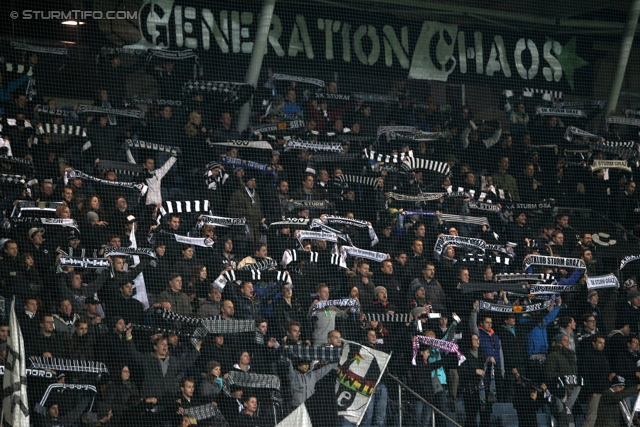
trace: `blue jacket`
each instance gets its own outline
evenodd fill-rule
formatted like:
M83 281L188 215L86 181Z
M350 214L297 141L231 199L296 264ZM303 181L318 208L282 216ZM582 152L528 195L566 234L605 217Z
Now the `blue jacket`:
M560 311L560 307L557 306L552 309L547 316L545 316L541 323L535 326L527 336L527 354L529 357L535 354L547 354L548 352L547 326L554 320ZM528 319L523 317L522 320L526 319Z

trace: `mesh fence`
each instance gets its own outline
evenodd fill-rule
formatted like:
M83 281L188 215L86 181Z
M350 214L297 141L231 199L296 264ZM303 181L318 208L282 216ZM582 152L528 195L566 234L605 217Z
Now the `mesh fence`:
M4 423L13 426L366 426L431 425L431 409L411 393L400 394L397 380L463 426L514 425L604 426L633 425L640 367L640 293L637 288L640 205L634 176L640 166L636 73L640 67L633 47L624 77L623 29L636 31L630 1L611 6L570 2L548 8L540 3L472 7L458 3L286 1L107 0L88 2L4 2L0 7L0 115L1 305L0 341Z

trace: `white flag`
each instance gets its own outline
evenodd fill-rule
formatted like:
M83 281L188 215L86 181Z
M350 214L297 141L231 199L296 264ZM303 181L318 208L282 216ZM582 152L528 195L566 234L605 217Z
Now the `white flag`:
M26 373L26 367L24 342L20 327L15 312L15 300L11 303L10 320L10 336L7 343L7 359L4 368L3 388L4 394L2 413L7 424L13 427L29 427L29 413L27 396Z
M133 289L135 290L135 294L133 298L139 301L143 304L145 310L149 309L149 304L145 281L143 273L139 273L133 281ZM137 248L136 231L137 223L134 223L130 236L131 243L130 248ZM134 255L133 258L134 263L134 267L140 263L140 258L138 255Z
M284 419L280 423L275 426L277 427L312 427L312 423L307 410L304 403L299 406Z
M380 381L390 359L390 355L354 342L343 339L343 350L338 368L338 374L336 384L336 396L338 408L338 415L343 416L350 422L359 425L366 411L376 387Z

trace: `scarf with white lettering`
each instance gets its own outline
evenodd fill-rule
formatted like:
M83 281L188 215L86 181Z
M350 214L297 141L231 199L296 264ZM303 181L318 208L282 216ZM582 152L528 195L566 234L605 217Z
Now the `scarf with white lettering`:
M106 259L102 258L71 257L64 256L59 259L57 273L61 273L63 272L61 267L70 266L75 268L92 269L97 269L110 268L111 266L110 262Z
M330 307L348 308L351 313L358 313L360 310L360 305L358 301L354 299L350 298L345 299L323 300L317 302L310 308L311 316L317 316L317 313Z
M290 121L285 121L273 124L266 124L262 125L252 126L251 129L254 133L259 132L263 134L267 134L275 132L283 131L289 129L301 129L305 127L305 123L304 120L294 120Z
M29 160L24 158L10 157L2 155L0 155L0 162L5 163L9 163L19 165L31 170L35 169L33 163Z
M284 146L284 152L289 151L295 149L306 149L312 151L325 151L330 152L343 153L344 151L341 143L329 142L312 142L289 139Z
M343 246L341 251L345 253L349 256L371 260L376 262L380 262L384 261L388 259L388 255L385 253L376 252L362 249L351 246Z
M69 117L74 117L76 116L75 112L69 110L57 109L52 109L47 106L38 105L37 107L37 111L35 111L39 114L46 114L58 116Z
M582 110L578 109L553 108L552 108L538 107L536 111L536 115L547 116L563 116L572 117L587 118L587 115Z
M261 140L256 141L248 140L231 140L218 142L214 142L207 138L207 143L209 147L220 146L225 146L241 148L250 148L261 149L272 150L273 148L269 142Z
M439 349L446 352L455 354L458 360L458 367L467 359L460 351L457 344L453 342L443 340L425 336L421 335L418 335L413 338L415 339L412 344L413 355L412 358L412 365L416 366L416 359L420 345L420 344L431 347Z
M104 246L104 257L113 256L146 256L154 258L157 258L156 254L154 250L150 248L144 248L122 247Z
M513 203L505 205L502 205L504 209L511 211L515 210L520 211L531 211L547 209L554 209L555 203L551 200L535 203Z
M179 100L151 99L153 98L141 98L135 97L131 99L131 103L138 104L142 104L153 105L164 106L181 107L183 104L183 102Z
M69 227L79 231L77 223L74 219L54 218L46 218L24 217L12 217L11 222L15 224L20 223L40 223L45 226L60 226Z
M497 274L495 276L499 282L514 281L525 281L523 282L535 281L533 282L541 281L545 282L554 280L554 276L550 274L534 274L512 273L503 273Z
M180 235L164 231L165 230L160 230L157 232L158 236L162 236L169 237L175 240L176 242L190 245L195 246L210 248L213 246L214 242L211 238L197 238L185 236ZM150 233L149 236L148 241L153 244L155 241L156 236L154 233Z
M601 276L588 277L587 282L587 290L606 288L613 288L618 289L620 286L619 282L616 276L613 273Z
M320 219L324 224L340 224L360 228L367 228L369 232L369 236L371 241L371 246L375 246L379 241L379 240L372 226L369 222L364 220L352 219L344 217L332 215L322 215Z
M249 83L221 81L188 80L183 86L183 94L188 95L195 91L196 92L203 92L220 93L230 102L234 102L240 99L238 93L242 88L251 86L251 84Z
M323 200L292 200L287 203L289 210L312 209L327 209L328 207L327 203Z
M274 167L270 164L257 162L248 160L244 160L237 158L225 157L220 160L219 164L226 166L240 167L241 168L254 170L258 171L274 176L275 180L277 177L277 173Z
M334 233L321 232L317 232L304 230L300 230L296 233L296 237L299 243L301 248L303 247L302 242L305 240L322 240L334 243L337 243L338 236Z
M16 42L11 42L11 48L18 50L34 52L38 53L68 56L68 50L65 48L57 48L41 46L32 45L24 43Z
M595 159L590 167L591 172L603 169L616 169L623 170L630 173L633 171L628 165L626 160L603 160Z
M314 229L319 228L324 232L331 233L335 234L336 236L349 244L353 246L353 244L348 234L340 232L340 231L328 226L328 225L324 224L321 220L316 218L317 219L313 219L309 227L310 229Z
M607 125L610 124L618 124L634 126L640 126L640 119L631 118L619 116L611 116L606 118L606 121Z
M446 247L451 246L468 250L484 254L486 243L481 239L458 236L445 235L438 238L434 247L434 255L436 259L441 259Z
M485 301L479 301L479 309L481 310L497 312L504 313L528 313L545 309L549 307L553 302L552 298L543 302L531 304L523 306L511 306L500 304L496 304Z
M418 196L413 196L401 194L393 192L388 192L384 194L386 198L385 208L388 208L390 204L394 201L411 203L417 205L423 204L427 202L438 201L439 199L447 196L447 193L444 192L440 193L422 193Z
M231 218L215 216L207 215L203 215L196 225L196 228L200 228L204 225L207 224L223 227L227 227L240 226L245 228L245 233L249 234L248 227L244 218Z
M531 285L530 288L529 293L534 295L557 294L569 292L580 292L583 288L579 285L558 285L550 284L546 285L544 284L542 285Z
M144 196L147 192L148 188L147 184L137 183L105 180L105 179L98 178L78 170L74 169L66 172L67 179L79 178L83 180L91 181L105 185L136 190L140 192L141 196Z
M273 81L294 81L294 82L311 84L320 87L325 87L325 82L322 80L314 78L296 76L278 73L274 73L269 79L265 86L269 88L273 87Z
M89 113L93 113L128 117L132 118L141 119L142 117L142 111L138 109L120 109L107 107L103 107L91 105L87 105L79 104L76 109L76 114Z
M551 267L566 268L578 269L582 270L586 270L586 266L584 262L580 259L576 258L570 258L556 257L536 255L529 255L523 262L523 269L527 269L529 267L533 265L539 265Z
M414 126L381 126L378 128L377 135L378 137L388 132L393 133L415 133L419 130Z
M629 263L637 260L640 259L640 255L629 255L631 256L626 256L626 257L622 259L619 269L621 270Z
M309 222L309 218L289 218L283 217L281 221L273 222L269 224L269 228L273 227L303 227L308 226Z

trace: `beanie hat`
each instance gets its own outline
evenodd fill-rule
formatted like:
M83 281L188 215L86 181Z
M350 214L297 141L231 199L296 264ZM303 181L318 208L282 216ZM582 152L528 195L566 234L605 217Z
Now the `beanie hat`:
M587 295L587 299L591 299L593 297L598 295L597 291L593 290L592 290L590 291L589 291Z
M382 286L378 286L374 288L374 296L376 296L377 298L378 293L384 290L386 293L386 288Z

